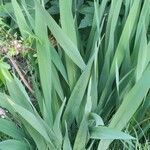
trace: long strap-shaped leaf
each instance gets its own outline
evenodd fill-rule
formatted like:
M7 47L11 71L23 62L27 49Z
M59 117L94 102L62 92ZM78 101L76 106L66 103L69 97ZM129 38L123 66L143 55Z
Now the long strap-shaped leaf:
M52 126L53 122L53 115L51 105L52 105L51 94L51 83L52 85L51 76L51 60L50 47L49 45L50 43L48 39L48 35L47 26L43 18L43 17L36 4L35 11L35 18L36 22L35 33L37 36L39 40L37 40L36 45L37 51L37 55L39 68L41 83L44 96L45 102L45 107L44 116L47 123L51 126Z
M0 149L3 150L29 150L30 149L27 143L16 140L6 140L2 142L0 142Z
M107 45L105 49L106 56L105 54L105 56L103 68L100 76L100 92L101 92L105 85L108 77L109 76L109 72L111 60L112 55L113 57L114 45L114 39L115 41L114 36L115 30L117 26L118 16L119 18L119 13L121 8L122 2L122 0L117 0L119 1L115 1L115 4L114 8L110 7L113 9L111 10L110 11L110 12L107 25L106 32L105 45L107 42ZM113 1L111 6L114 5L114 3Z
M41 6L37 0L35 0L36 7L37 7L39 12L41 13L42 17L44 20L44 21L48 26L50 30L56 39L57 41L63 49L65 52L72 60L77 66L83 70L84 70L86 66L79 52L77 47L68 37L58 25L48 12Z
M17 77L16 78L14 74L14 78L12 77L7 68L5 68L1 63L1 72L5 79L8 90L10 95L14 102L18 104L32 112L34 112L33 109L34 108L26 91L24 87Z
M87 116L84 116L81 123L77 134L76 137L74 144L73 150L84 150L86 146L88 137L88 127Z
M109 74L108 81L107 79L106 85L102 93L98 106L98 111L100 111L104 104L105 98L107 98L107 97L109 93L111 85L112 86L115 77L116 65L116 61L118 65L118 69L120 67L125 56L125 49L126 49L131 37L132 32L133 32L136 25L135 24L137 20L141 4L141 1L139 0L135 0L131 9L125 25L118 45L112 62L111 68Z
M73 16L72 11L72 0L59 0L60 11L60 15L61 25L63 30L75 45L77 46L77 41L75 28ZM71 91L72 90L76 82L77 78L77 67L67 55L65 55L66 65L68 76L68 78Z
M68 83L68 80L66 70L61 59L61 58L57 52L54 48L51 48L51 57L52 61L58 70L62 75L67 83Z
M16 124L11 121L6 120L4 119L0 119L0 132L1 132L15 139L21 140L22 138L22 141L24 137L25 139L25 135L23 131L19 128L17 128Z
M146 56L148 56L148 48L146 35L145 24L143 26L143 30L141 34L141 38L139 51L138 58L136 73L136 80L138 81L142 75L142 74L146 67L149 61L147 60L150 59Z
M147 28L147 24L149 24L149 19L147 19L150 14L150 10L149 8L150 4L150 0L145 0L143 6L142 10L141 11L140 17L138 23L137 29L136 31L135 42L133 51L132 56L133 62L134 64L132 65L136 65L138 57L138 53L140 46L140 42L141 36L140 36L143 29L143 24L144 24L147 31L148 26Z
M86 51L86 52L90 50L91 48L95 46L96 40L98 39L99 35L97 26L96 21L96 14L94 14L93 22L92 25L92 29L91 29L87 44ZM107 4L108 0L102 0L99 8L99 25L102 21L102 19L104 14L105 8Z
M29 34L33 33L31 31L31 30L28 25L26 21L22 11L17 1L16 0L12 0L12 4L14 11L17 23L19 27L21 33L24 38L27 38Z
M150 87L150 65L148 65L147 69L145 71L142 76L139 80L131 90L126 96L123 101L123 102L114 116L109 126L109 127L119 129L117 130L122 130L126 125L136 111L140 105L143 99L146 95ZM104 141L102 140L99 145L99 150L101 150L103 147L103 150L106 150L111 142L112 141Z
M115 139L121 139L125 140L134 139L133 137L123 132L116 129L111 128L103 126L100 126L96 127L90 128L90 138L93 139L102 139L106 140Z
M68 132L67 123L65 123L66 132L65 133L63 145L63 150L72 150L72 149L69 137Z
M70 126L76 115L77 113L78 115L79 108L83 98L85 91L87 87L88 82L90 77L91 72L91 68L96 54L97 56L97 53L95 52L89 61L87 66L85 70L80 77L76 84L68 101L63 117L63 124L65 121L69 124L67 125Z
M32 130L38 131L36 132L39 133L39 137L40 136L41 138L42 136L46 143L47 142L51 147L51 148L55 149L55 147L51 139L53 137L51 136L50 138L49 134L46 129L44 125L41 121L39 117L35 115L26 109L16 104L10 99L7 96L6 102L8 102L14 110L17 114L18 113L21 119L22 121L23 119L23 124L24 124L26 128L27 125L27 129L30 125L32 129L33 128Z

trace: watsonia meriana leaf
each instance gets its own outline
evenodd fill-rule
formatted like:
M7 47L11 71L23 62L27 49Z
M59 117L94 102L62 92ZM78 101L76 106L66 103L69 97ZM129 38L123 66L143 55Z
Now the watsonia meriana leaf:
M87 87L91 72L91 68L95 57L96 51L89 61L85 70L81 75L74 88L70 97L66 106L66 107L63 117L63 124L65 121L69 124L67 125L70 126L76 115L77 113L78 115L79 108L83 98L85 91Z
M60 17L61 25L62 29L70 39L76 46L77 48L77 40L74 21L72 10L72 0L59 0L60 13ZM72 90L77 80L77 76L78 72L77 71L77 67L71 59L66 55L65 54L66 70L67 68L68 78L71 91Z
M77 66L83 70L84 70L86 66L79 52L77 47L68 37L58 25L55 21L45 9L36 1L35 4L36 2L36 8L37 6L38 10L41 14L41 16L44 20L44 21L47 25L54 36L67 55L68 55Z
M52 82L51 78L52 74L51 71L51 56L50 49L50 43L48 39L48 34L46 22L44 21L43 17L36 4L35 11L35 20L36 24L35 29L35 33L39 40L36 41L37 54L39 70L40 74L40 79L44 96L45 103L44 101L45 106L44 117L47 123L51 126L52 126L53 122L52 104L51 93L51 88Z
M133 137L127 134L116 129L102 126L97 126L99 127L94 127L90 128L90 138L95 139L101 139L105 140L116 139L121 139L125 140L134 139Z
M14 11L14 12L16 19L18 25L21 33L24 38L27 38L29 34L31 34L32 33L29 26L28 25L23 14L22 10L19 5L17 1L16 0L12 0L12 4Z
M22 141L16 140L12 140L14 139L10 140L7 140L0 142L0 149L3 150L7 150L5 149L10 150L29 150L30 148L28 144Z
M136 111L140 105L143 99L146 95L150 87L150 78L149 80L150 72L150 65L148 65L148 66L144 72L142 76L139 80L130 91L125 97L121 105L110 123L109 127L114 128L120 130L122 130L126 125ZM105 147L105 149L104 150L108 148L108 147L111 142L112 141L101 141L99 145L99 148ZM141 88L142 86L142 90Z
M21 140L22 138L22 141L25 137L25 133L24 135L23 129L22 131L18 126L17 128L16 124L11 121L9 121L5 119L0 118L0 132L1 132L15 139Z

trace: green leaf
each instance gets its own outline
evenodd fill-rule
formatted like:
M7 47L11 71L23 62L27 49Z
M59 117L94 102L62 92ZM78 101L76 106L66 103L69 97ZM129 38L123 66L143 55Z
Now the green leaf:
M97 23L96 20L96 15L94 10L94 15L93 19L92 26L89 37L88 38L86 49L87 52L91 50L90 49L94 47L96 42L99 37L100 33L98 33ZM105 10L108 0L102 0L100 5L99 8L99 14L98 12L99 16L99 22L100 20L99 25L102 21Z
M108 139L106 140L113 139L120 139L127 140L134 139L133 137L127 134L113 128L106 127L100 126L96 127L90 128L90 138L95 139L106 139L104 140Z
M77 47L65 33L58 25L55 21L45 9L41 6L40 6L38 2L36 2L36 6L37 6L39 12L41 12L42 17L44 20L44 21L48 26L50 30L56 39L57 41L63 49L68 56L70 58L71 58L74 63L83 70L84 70L86 66L77 48Z
M59 96L62 101L64 100L64 95L61 83L59 76L56 69L55 68L55 67L52 63L51 67L52 65L52 81L53 85Z
M63 146L63 150L72 150L72 149L69 137L68 133L67 124L65 121L65 126L66 130L64 138Z
M51 105L52 105L51 92L52 81L51 76L51 58L50 47L51 49L50 43L48 39L48 34L46 22L45 22L41 13L36 4L35 13L35 25L36 23L35 29L35 33L39 40L36 41L37 54L39 70L40 74L40 79L44 96L44 102L45 106L44 117L47 123L51 126L52 126L53 122L53 115ZM42 17L42 21L41 19Z
M86 90L89 79L91 73L91 69L94 59L93 57L92 57L89 62L85 70L80 77L75 86L73 90L66 106L66 107L63 117L63 122L66 121L67 121L68 125L70 126L75 117L78 113L80 105L82 101L85 91Z
M14 78L9 79L9 81L6 77L5 81L6 79L6 84L10 95L13 101L18 104L32 112L33 112L33 108L34 108L26 91L20 80L14 75Z
M150 2L149 0L145 0L143 6L142 10L141 11L140 17L139 19L137 28L136 33L133 52L132 55L132 57L134 65L135 65L137 64L138 54L141 42L139 42L143 39L141 39L141 35L143 31L143 27L146 28L144 30L147 30L148 26L147 28L147 24L149 24L149 19L147 19L150 14L149 8ZM146 26L144 27L143 25L144 25Z
M88 128L88 124L86 115L85 115L82 120L76 136L75 142L74 143L73 150L85 150L86 145L88 140L88 133L89 135L88 131L89 133Z
M22 141L25 137L25 135L21 128L17 127L16 124L11 121L9 121L5 119L0 119L0 132L1 132L15 139L21 140L22 138Z
M32 27L33 30L35 26L35 21L32 16L33 15L30 11L32 10L32 12L34 8L32 9L33 8L28 8L28 6L26 5L28 5L25 0L23 0L21 1L23 9L25 12L25 14L27 17L31 27ZM30 9L30 10L29 11L29 9Z
M38 131L37 131L30 125L24 120L23 121L23 122L25 126L25 128L28 132L34 141L36 145L37 148L40 149L46 149L47 148L47 144L44 139L43 136L42 137Z
M143 30L141 34L141 42L139 50L138 59L136 73L136 81L137 81L141 78L142 74L146 67L148 63L149 62L147 56L148 58L148 51L147 42L146 31L145 27L143 27ZM146 25L142 25L144 26Z
M87 99L85 107L85 114L87 114L91 112L92 108L91 94L91 79L90 77L88 88L87 95Z
M60 57L57 52L54 48L50 48L51 52L51 57L52 61L61 74L64 78L67 83L68 83L68 79L67 75L66 70Z
M125 49L131 37L131 33L132 34L135 27L136 27L136 23L138 16L141 3L141 1L139 0L136 1L134 1L134 3L131 9L128 17L123 30L121 35L119 43L116 50L115 55L113 59L113 60L110 71L110 75L109 79L112 80L114 78L115 72L116 60L119 68L121 64L125 55Z
M150 72L150 65L149 65L144 72L142 76L134 86L124 98L122 103L118 110L115 114L113 118L110 123L109 127L114 128L118 130L122 130L123 129L134 114L142 102L144 97L145 97L150 87L150 78L149 80ZM99 149L100 148L104 146L107 147L104 149L108 149L107 148L112 141L101 141L99 145Z
M16 0L12 0L12 4L14 11L14 12L16 19L18 25L21 33L24 38L27 38L29 34L32 34L31 30L26 21L23 13L22 10L19 5L17 1Z
M26 109L16 104L8 98L7 99L8 103L14 108L15 112L19 114L26 122L30 124L31 127L32 125L32 128L36 130L49 144L51 144L52 147L54 147L54 146L51 141L49 136L45 128L41 123L37 117L32 113L30 112Z
M62 29L70 39L76 46L77 48L77 40L75 27L74 20L72 12L72 0L59 0L60 13L60 17L61 25ZM77 80L77 72L78 74L77 69L77 67L67 55L65 55L66 68L68 76L69 86L70 84L70 89L72 90Z
M72 0L59 0L60 13L61 25L61 26L63 30L66 34L72 41L76 46L77 44L76 34L74 20L72 10Z
M115 70L116 74L115 72L116 76L116 85L118 94L119 96L119 70L117 60L116 63L116 72Z
M60 141L61 144L63 140L61 128L61 117L63 112L64 106L65 108L66 99L64 99L64 100L61 107L58 112L56 116L56 120L55 118L53 129L56 135Z
M146 95L150 87L150 81L149 77L150 73L150 65L149 65L144 72L143 75L130 91L124 98L124 99L121 105L116 113L113 118L110 124L110 127L113 127L117 129L123 129L132 116L140 105L143 99ZM142 86L142 90L141 88Z
M136 2L135 0L131 9L124 27L120 38L118 43L117 48L115 52L115 54L112 61L110 69L109 74L108 80L107 80L105 88L102 88L103 90L101 97L99 101L98 108L96 108L100 111L104 105L104 102L107 97L108 99L108 95L111 89L110 88L112 85L115 78L116 62L117 60L118 67L119 69L125 56L125 49L126 49L129 42L132 34L136 26L136 22L137 22L139 16L138 16L141 4L141 2L140 0L136 0Z
M30 150L30 149L27 143L15 140L5 140L7 141L0 142L0 149L3 150Z
M12 3L7 3L3 5L0 5L0 17L8 17L9 15L10 13L11 15L14 11L12 7Z
M89 119L90 120L94 120L96 124L95 125L96 127L101 125L102 127L104 124L104 123L101 117L95 113L90 113L89 116L88 120Z

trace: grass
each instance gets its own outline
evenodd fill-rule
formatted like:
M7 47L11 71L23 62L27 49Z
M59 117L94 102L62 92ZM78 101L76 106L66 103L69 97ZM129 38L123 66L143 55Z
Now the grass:
M90 1L63 0L59 1L55 0L36 0L32 1L26 0L19 1L15 0L1 1L0 10L1 22L0 41L1 49L7 48L7 51L1 51L0 74L1 81L0 106L7 111L5 118L0 118L0 133L1 140L0 145L0 149L5 150L36 150L62 150L103 150L110 149L114 150L118 149L127 150L150 150L150 127L148 123L150 118L149 114L150 108L149 98L150 80L150 67L149 63L150 59L150 12L149 8L150 4L150 0L100 0ZM10 44L13 40L21 41L23 51L18 52L16 47ZM19 65L22 58L29 65L26 69L27 74L24 73L24 65ZM11 37L4 35L10 35Z

